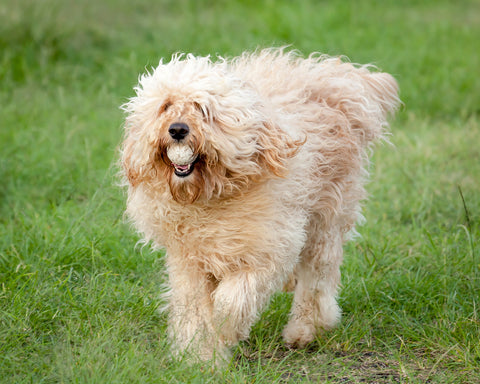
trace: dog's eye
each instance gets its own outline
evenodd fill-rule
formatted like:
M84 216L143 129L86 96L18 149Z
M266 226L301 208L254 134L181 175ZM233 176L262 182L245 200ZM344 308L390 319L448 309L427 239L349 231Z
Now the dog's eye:
M205 118L207 117L207 112L206 108L202 106L202 105L197 102L195 102L194 105L195 109L201 113L204 119Z
M160 109L159 112L161 114L165 112L169 109L172 104L171 102L167 102L163 104Z

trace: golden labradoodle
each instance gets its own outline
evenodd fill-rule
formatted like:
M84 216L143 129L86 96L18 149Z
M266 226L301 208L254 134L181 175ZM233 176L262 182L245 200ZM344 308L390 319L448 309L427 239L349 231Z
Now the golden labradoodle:
M386 133L388 115L398 107L397 84L390 74L369 71L369 66L357 66L337 58L315 55L305 58L283 49L267 49L229 60L180 54L141 77L134 97L123 106L127 114L121 160L128 191L127 213L147 242L152 242L155 248L165 248L169 290L168 300L169 330L174 352L203 360L229 358L229 347L248 337L251 328L272 294L282 288L289 278L295 283L293 303L288 324L283 331L284 342L290 347L303 347L314 339L318 331L334 328L342 314L336 301L342 258L342 244L348 239L361 215L360 202L366 195L363 185L367 176L368 155L371 144Z

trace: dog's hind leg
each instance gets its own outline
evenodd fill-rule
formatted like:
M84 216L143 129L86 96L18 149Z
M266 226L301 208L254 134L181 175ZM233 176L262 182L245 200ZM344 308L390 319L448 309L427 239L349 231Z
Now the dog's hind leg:
M317 332L333 328L340 320L341 312L336 300L338 286L340 282L340 265L343 257L342 240L341 230L334 228L326 231L321 228L319 220L312 220L309 227L309 238L300 256L300 262L296 267L296 284L290 317L289 321L283 332L283 337L286 344L291 347L302 348L315 339Z

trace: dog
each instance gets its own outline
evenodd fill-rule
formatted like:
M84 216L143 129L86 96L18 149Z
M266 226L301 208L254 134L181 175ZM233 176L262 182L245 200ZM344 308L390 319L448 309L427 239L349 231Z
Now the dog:
M121 148L121 167L128 193L126 212L145 242L166 250L166 266L168 277L168 331L174 355L202 360L227 360L230 355L230 347L248 338L250 330L274 292L282 289L289 279L294 283L293 301L288 323L282 332L287 347L301 348L313 341L318 333L333 328L342 316L337 300L344 241L349 240L361 215L361 202L366 196L364 185L368 175L368 156L374 143L388 135L388 117L395 112L400 102L397 83L391 75L379 72L372 66L354 65L344 59L314 54L304 58L297 52L278 47L245 53L234 59L200 57L189 54L177 54L140 77L135 96L122 106L126 114L124 141Z

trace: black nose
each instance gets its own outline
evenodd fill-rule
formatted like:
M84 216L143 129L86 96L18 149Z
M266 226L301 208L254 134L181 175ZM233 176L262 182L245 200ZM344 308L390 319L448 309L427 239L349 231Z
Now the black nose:
M171 124L168 131L169 131L170 136L174 139L179 141L185 138L189 133L189 126L184 123L174 123L172 124Z

